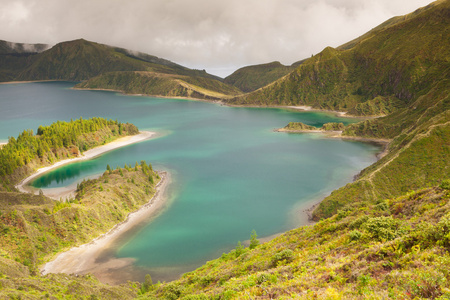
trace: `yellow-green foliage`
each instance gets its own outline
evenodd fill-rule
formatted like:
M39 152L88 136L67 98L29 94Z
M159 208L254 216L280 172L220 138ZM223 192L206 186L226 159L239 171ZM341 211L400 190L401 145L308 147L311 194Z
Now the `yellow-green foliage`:
M404 106L402 102L395 97L390 97L378 96L374 98L365 102L356 104L353 108L349 109L348 113L352 115L367 116L380 116L387 115Z
M289 124L283 128L284 130L295 131L304 131L319 130L319 128L305 124L301 122L289 122Z
M155 188L160 179L159 175L152 170L151 166L143 161L134 168L125 168L104 173L99 179L85 181L79 185L76 199L65 203L51 200L43 196L10 192L0 192L0 259L0 271L3 275L2 284L8 288L0 290L0 295L7 295L21 286L24 288L17 294L28 293L42 296L46 293L73 296L80 292L87 298L92 294L103 299L103 294L112 299L114 294L127 292L129 298L137 293L137 287L132 288L128 286L115 288L100 284L96 280L55 275L54 282L49 281L48 277L39 277L37 266L47 261L57 253L67 248L85 243L104 233L125 219L129 212L136 210L149 201L155 193ZM87 288L83 292L71 287L73 285ZM63 286L57 287L61 281ZM43 283L42 287L39 282Z
M330 196L325 198L313 213L315 219L328 217L337 212L339 208L351 202L366 201L375 201L379 199L399 196L409 190L436 185L446 178L450 178L450 125L448 121L450 117L450 110L444 110L441 114L406 134L402 134L392 141L389 147L389 154L360 173L356 181L332 192Z
M322 126L321 130L326 131L341 131L345 129L345 125L343 123L329 122L331 123L326 123Z
M292 230L251 250L246 247L238 257L234 250L192 272L183 275L181 279L168 284L163 284L140 298L145 299L318 299L416 299L441 297L445 299L450 296L450 190L435 187L407 193L406 195L372 204L358 203L351 204L331 218L319 222L313 225Z

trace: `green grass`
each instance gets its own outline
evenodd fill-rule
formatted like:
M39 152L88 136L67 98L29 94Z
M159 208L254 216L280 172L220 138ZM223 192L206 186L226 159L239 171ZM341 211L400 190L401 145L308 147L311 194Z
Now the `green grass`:
M244 67L239 69L232 74L226 77L224 80L225 83L232 85L238 88L244 92L251 92L260 88L286 75L296 68L292 66L285 66L278 62L272 62L272 63L250 66Z
M141 297L141 299L317 299L410 299L436 298L445 299L450 296L450 256L448 251L450 246L450 194L448 189L434 187L411 192L399 197L380 201L372 204L354 203L331 218L321 221L316 224L292 230L251 250L246 247L238 257L234 250L192 272L183 275L180 280L155 286L155 290Z
M216 100L225 98L236 95L241 93L238 89L215 79L196 76L187 76L149 72L110 72L98 76L75 86L77 88L102 89L107 89L121 91L128 94L143 94L157 96L180 97Z

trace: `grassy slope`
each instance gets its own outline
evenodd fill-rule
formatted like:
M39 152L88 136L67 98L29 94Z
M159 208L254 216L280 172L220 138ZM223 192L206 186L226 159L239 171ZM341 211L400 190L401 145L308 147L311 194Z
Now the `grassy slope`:
M320 128L313 126L308 125L301 122L290 122L289 124L282 128L278 129L278 131L283 132L298 132L319 131L324 131L322 132L331 131L339 131L339 132L344 130L345 126L343 123L338 123L334 122L326 123Z
M213 78L207 78L199 76L190 76L167 74L148 72L136 71L134 72L111 72L102 74L87 81L79 84L74 87L78 88L101 89L108 89L121 91L128 94L144 94L158 96L181 97L215 100L226 98L242 93L238 89Z
M272 62L272 63L250 66L244 67L239 69L224 79L224 82L238 88L244 92L251 92L260 88L286 75L292 71L295 68L291 66L285 66L278 62Z
M82 184L75 200L68 203L61 203L42 196L10 192L0 192L0 214L1 224L0 247L0 298L21 296L30 299L40 299L49 295L59 298L90 299L131 299L137 295L139 284L127 284L114 287L100 283L94 278L90 276L79 277L62 274L39 275L37 266L51 259L56 253L74 246L86 243L110 229L116 224L124 220L129 213L144 205L154 194L159 177L147 164L140 166L114 170L95 180L90 180Z
M312 226L307 226L292 230L276 238L253 249L236 249L218 259L209 262L195 271L183 275L181 279L171 283L156 286L154 291L141 297L144 299L327 299L409 299L436 298L442 296L442 300L450 296L450 247L450 180L442 188L438 187L423 189L395 198L371 204L356 203L331 218L322 221Z
M116 50L112 47L83 40L72 41L61 43L42 53L34 56L32 61L26 69L20 71L17 77L20 80L33 80L52 79L77 81L84 80L105 72L124 70L151 70L161 72L174 72L169 66L151 63L136 59Z

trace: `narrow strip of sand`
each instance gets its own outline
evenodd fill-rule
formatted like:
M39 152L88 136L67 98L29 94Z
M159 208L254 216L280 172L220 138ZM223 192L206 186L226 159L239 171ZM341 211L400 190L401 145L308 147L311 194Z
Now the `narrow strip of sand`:
M139 134L120 138L109 143L86 151L81 156L60 161L50 166L39 169L35 173L21 181L18 185L14 186L21 192L33 193L37 194L39 190L28 185L32 180L44 173L64 165L78 161L87 160L95 157L112 150L128 145L146 140L156 135L156 132L142 131ZM77 185L72 185L72 186L61 188L43 190L44 194L54 199L72 197Z
M41 267L41 274L57 273L61 273L83 275L88 273L96 276L102 283L116 284L121 281L116 278L120 276L120 270L129 266L135 261L130 258L117 258L113 256L105 256L103 255L116 240L127 233L138 225L148 220L164 207L166 197L166 190L171 180L169 172L160 173L161 179L157 186L157 190L154 196L142 207L138 210L129 214L126 220L118 224L108 232L95 239L89 243L76 247L74 247L67 251L59 254L53 261L49 262Z

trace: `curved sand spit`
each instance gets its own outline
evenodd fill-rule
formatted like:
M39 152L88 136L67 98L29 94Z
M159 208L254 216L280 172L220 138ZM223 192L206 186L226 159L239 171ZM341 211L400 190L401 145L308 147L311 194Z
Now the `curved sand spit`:
M112 257L103 257L105 252L111 244L137 226L148 220L164 207L165 191L170 181L170 175L166 172L160 173L161 179L157 186L157 191L153 197L142 207L138 210L129 214L126 220L114 226L111 230L88 243L71 249L58 255L53 261L49 262L41 267L41 273L44 275L50 273L85 274L89 273L94 275L103 282L113 284L117 283L117 273L121 269L131 265L133 261L132 259L120 259ZM120 138L112 142L84 152L82 156L57 162L51 166L42 168L32 175L28 177L18 184L16 188L22 192L26 192L39 193L38 189L32 187L28 185L33 179L46 172L59 167L76 161L87 160L100 155L111 150L148 139L157 134L153 132L143 131L136 135ZM76 183L66 187L51 189L43 189L44 195L57 199L75 196Z
M156 132L142 131L136 135L123 137L104 145L85 151L82 156L77 157L60 161L50 166L41 168L36 172L23 180L18 185L14 186L21 192L25 192L37 194L39 193L39 189L34 188L28 184L34 179L44 173L59 167L73 162L91 159L104 153L120 147L143 141L155 136ZM45 189L42 190L46 196L57 200L71 198L75 196L76 184L65 187Z
M138 225L147 221L164 207L166 195L165 192L170 181L169 172L160 173L161 179L157 186L157 191L153 197L142 207L138 210L129 214L126 220L116 225L108 232L88 243L71 249L58 255L53 261L49 262L41 267L41 274L56 273L61 273L83 275L88 273L94 275L102 282L112 284L117 284L122 282L121 275L125 275L118 273L126 272L127 268L135 261L130 258L116 258L111 255L105 255L111 245L116 241Z

